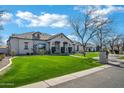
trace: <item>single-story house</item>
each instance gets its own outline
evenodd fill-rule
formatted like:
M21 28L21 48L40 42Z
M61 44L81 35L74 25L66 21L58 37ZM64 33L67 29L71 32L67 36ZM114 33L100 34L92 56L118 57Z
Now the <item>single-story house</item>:
M0 46L0 54L8 54L8 47L6 46Z
M72 53L79 52L83 50L81 45L80 43L76 43L74 42L62 33L54 35L50 35L45 33L37 32L26 32L28 33L18 34L12 34L9 38L7 42L8 48L8 53L10 54L14 53L16 55L33 54L40 54L41 50L43 50L46 52L44 53L53 54L57 54Z

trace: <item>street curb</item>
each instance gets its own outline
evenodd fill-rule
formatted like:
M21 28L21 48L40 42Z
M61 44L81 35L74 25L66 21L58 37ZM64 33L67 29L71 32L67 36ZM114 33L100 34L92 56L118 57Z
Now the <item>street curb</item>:
M113 66L108 65L105 65L101 66L93 68L86 70L73 73L58 77L47 80L42 81L35 83L30 84L19 87L20 88L46 88L60 84L68 81L76 79L82 77L92 74L99 71L103 70L107 68L111 67Z

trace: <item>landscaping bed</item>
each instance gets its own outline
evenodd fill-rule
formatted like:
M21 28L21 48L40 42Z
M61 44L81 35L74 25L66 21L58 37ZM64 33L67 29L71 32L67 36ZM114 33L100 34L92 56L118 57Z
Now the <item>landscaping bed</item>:
M11 61L13 62L10 70L2 76L0 76L0 87L16 87L32 83L40 81L45 80L56 77L71 73L79 71L84 70L95 67L102 65L100 63L96 61L91 58L77 58L69 56L20 56L15 58Z

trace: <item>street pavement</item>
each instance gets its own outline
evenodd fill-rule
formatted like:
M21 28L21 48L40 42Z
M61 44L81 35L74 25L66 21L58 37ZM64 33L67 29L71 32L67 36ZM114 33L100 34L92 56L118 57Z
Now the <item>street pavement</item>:
M104 70L91 74L87 76L78 78L67 82L56 85L51 87L52 88L124 88L124 68L122 68L118 66L112 66L112 67L104 69Z

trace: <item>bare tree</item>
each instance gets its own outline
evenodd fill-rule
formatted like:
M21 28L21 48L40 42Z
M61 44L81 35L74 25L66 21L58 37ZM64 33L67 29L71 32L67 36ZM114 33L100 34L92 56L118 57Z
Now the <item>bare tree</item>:
M119 53L121 48L122 43L120 38L118 38L115 43L115 45L116 49L115 49L119 55Z
M71 19L70 20L71 27L73 28L74 32L74 33L80 40L82 44L84 53L83 53L85 57L86 47L87 45L90 39L91 39L95 36L97 31L96 30L92 30L94 24L94 20L96 17L95 18L91 18L92 14L95 10L96 9L89 9L91 10L87 9L86 10L84 13L83 17L79 17Z
M121 36L122 44L122 51L124 51L124 35L122 38Z
M103 48L107 47L108 39L109 36L112 31L110 24L112 23L111 19L109 18L103 18L100 16L95 20L96 22L95 21L96 25L97 26L94 26L96 30L97 30L96 35L95 37L99 44L100 51L103 51Z
M119 34L112 33L110 37L112 37L108 39L110 40L108 40L111 52L112 53L114 53L115 45L118 40L119 40L121 35ZM118 47L118 49L119 49L119 48Z
M103 45L105 44L105 40L104 37L108 35L107 34L111 31L110 30L108 25L112 22L111 21L109 18L104 18L103 15L104 14L96 13L96 11L99 11L95 8L91 8L89 9L85 9L85 11L83 15L83 19L82 17L77 17L75 20L74 18L70 20L71 27L72 27L75 33L74 34L79 38L81 42L83 47L84 55L85 57L86 48L87 44L92 38L96 37L99 42L99 45L102 50Z
M2 23L1 22L2 19L1 19L5 11L6 10L0 10L0 30L4 30L3 27Z
M121 49L124 53L124 34L123 33L119 33L118 39L120 39L119 44L120 42Z

